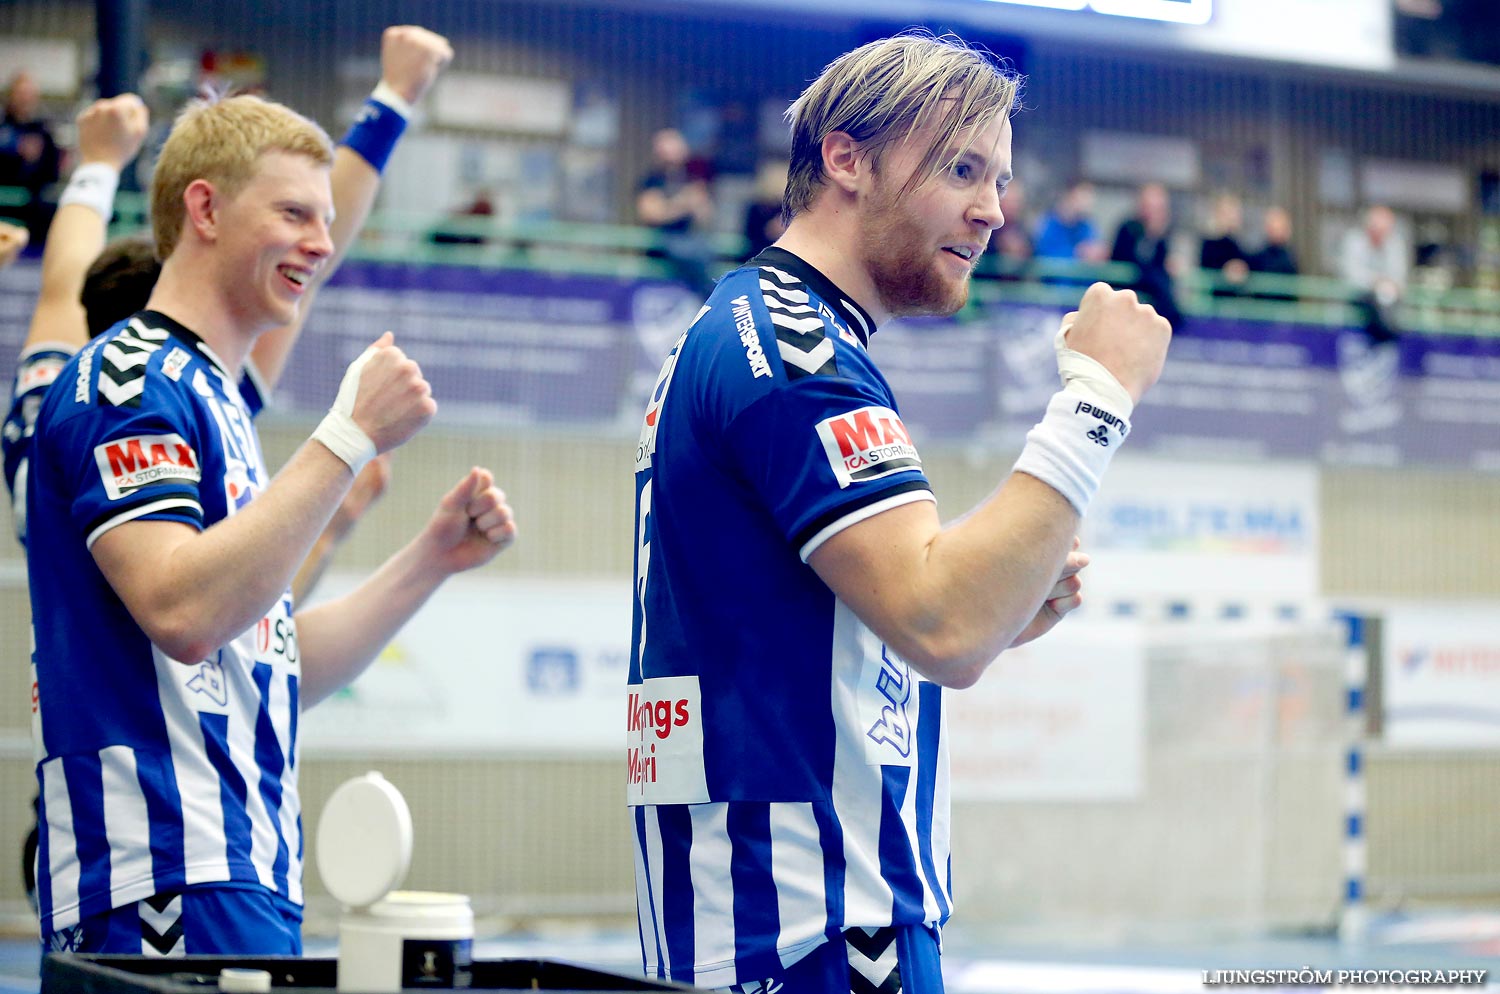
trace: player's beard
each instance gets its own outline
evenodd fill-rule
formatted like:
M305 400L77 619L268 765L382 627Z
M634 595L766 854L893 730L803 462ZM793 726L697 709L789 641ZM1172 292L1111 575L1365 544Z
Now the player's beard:
M956 280L942 273L936 254L940 250L930 245L930 235L920 218L914 215L900 197L881 189L872 200L861 220L861 239L865 265L883 305L894 316L935 315L946 316L955 313L966 304L969 292L968 277Z

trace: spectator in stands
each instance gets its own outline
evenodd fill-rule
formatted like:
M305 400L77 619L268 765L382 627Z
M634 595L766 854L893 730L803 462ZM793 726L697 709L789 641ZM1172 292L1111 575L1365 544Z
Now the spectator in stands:
M1052 209L1041 219L1034 245L1035 256L1039 258L1094 263L1106 260L1106 252L1092 218L1094 199L1094 185L1086 180L1073 180L1066 188Z
M1356 303L1364 312L1364 328L1371 341L1377 343L1393 340L1400 334L1395 319L1395 311L1406 291L1411 255L1409 247L1398 232L1396 216L1388 206L1377 204L1367 208L1362 226L1348 231L1343 241L1340 259L1340 276L1357 291Z
M434 244L455 245L485 245L488 240L484 235L473 230L473 225L462 224L455 228L451 226L440 226L431 233L430 239ZM481 189L462 207L453 213L452 217L461 221L476 218L493 218L496 212L493 196L489 190Z
M1291 217L1284 207L1274 206L1267 209L1263 219L1264 244L1261 249L1251 255L1248 260L1250 270L1254 273L1294 276L1299 274L1299 268L1290 245L1292 233Z
M1237 294L1249 275L1248 258L1238 239L1238 233L1243 225L1243 211L1240 197L1230 193L1223 193L1216 197L1213 204L1209 234L1202 240L1200 254L1200 268L1213 274L1217 282L1213 289L1214 296L1231 296Z
M9 84L3 117L0 121L0 186L16 187L25 191L26 202L7 210L6 214L27 226L32 244L41 245L52 211L43 198L43 189L58 181L61 169L61 152L46 123L39 118L40 88L29 72L21 71L13 76Z
M1139 274L1131 287L1144 296L1174 328L1181 324L1182 316L1175 302L1172 271L1174 266L1170 257L1170 241L1172 234L1172 220L1170 200L1166 190L1160 183L1148 183L1138 190L1136 214L1122 223L1116 235L1110 257L1112 261L1130 263L1138 267Z
M788 175L788 164L784 161L768 161L760 164L756 173L756 181L752 200L747 204L743 231L747 244L747 258L752 258L775 241L786 230L782 202Z
M1283 208L1276 205L1267 209L1263 217L1263 232L1264 242L1261 248L1247 257L1251 274L1278 276L1295 276L1299 274L1299 268L1290 245L1292 230L1290 214ZM1253 292L1256 297L1271 300L1293 302L1297 299L1295 293L1290 290L1274 290L1258 289Z
M656 131L652 139L652 170L639 182L636 203L637 218L640 222L656 229L661 235L660 249L652 254L666 260L675 277L695 292L706 295L712 286L709 270L711 247L705 234L713 219L715 207L709 179L702 168L691 168L690 149L682 134L672 127Z

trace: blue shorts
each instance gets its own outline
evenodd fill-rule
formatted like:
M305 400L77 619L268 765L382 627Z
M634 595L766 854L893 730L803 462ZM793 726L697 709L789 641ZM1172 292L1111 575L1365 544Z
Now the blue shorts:
M42 936L42 951L155 956L209 955L232 956L301 956L301 907L264 888L206 885L161 894L83 919L76 925Z
M843 941L826 941L778 976L743 983L723 990L728 994L836 994L944 994L937 930L923 925L869 929L855 928L843 932Z

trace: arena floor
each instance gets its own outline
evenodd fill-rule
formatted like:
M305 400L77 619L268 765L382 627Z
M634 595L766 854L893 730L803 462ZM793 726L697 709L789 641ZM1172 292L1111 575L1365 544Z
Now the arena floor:
M1203 970L1333 970L1386 971L1475 969L1485 971L1483 983L1457 988L1467 992L1500 991L1500 912L1465 912L1385 916L1372 923L1368 940L1358 945L1342 944L1330 937L1279 937L1227 942L1181 942L1127 945L1078 939L996 943L965 935L961 927L948 930L945 969L949 994L1185 994L1207 990ZM475 954L478 959L541 958L561 960L624 973L637 970L637 947L634 932L561 924L486 937L476 943ZM0 994L37 994L38 966L34 942L13 935L0 940ZM337 945L332 938L310 938L309 956L333 956ZM1418 986L1377 982L1358 984L1368 991ZM1255 984L1259 990L1306 989L1302 984Z

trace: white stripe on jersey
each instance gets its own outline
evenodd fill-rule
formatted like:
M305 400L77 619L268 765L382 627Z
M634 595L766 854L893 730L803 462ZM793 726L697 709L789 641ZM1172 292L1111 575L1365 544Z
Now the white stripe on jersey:
M636 807L628 809L631 817L630 826L635 867L638 927L642 942L645 974L653 977L658 975L658 963L656 953L656 944L660 934L649 906L650 883L647 876L643 850L636 829L635 819L638 812L652 813L655 809L650 807Z
M948 863L951 850L951 784L949 742L949 726L946 693L941 699L940 709L939 750L936 770L931 837L933 868L936 878L936 886L942 890L950 916L953 908L953 897L949 890Z
M171 333L165 328L156 328L149 326L139 317L132 317L128 323L128 333L146 342L164 343Z
M110 851L109 882L112 905L117 906L155 893L150 844L150 823L145 797L140 785L134 750L126 746L110 746L100 751L104 823Z
M735 957L735 919L733 882L728 870L732 861L732 849L728 833L728 803L709 803L687 806L691 822L692 840L689 855L689 868L693 897L694 963L707 966L717 964L732 971ZM705 980L695 976L695 983L701 986ZM728 984L736 983L738 979L730 978ZM713 986L722 986L716 979Z
M864 334L864 339L868 340L872 332L860 309L847 300L841 302L846 313L854 319L859 325Z
M881 767L869 765L863 736L864 728L859 708L859 690L867 653L879 662L880 642L843 602L835 599L833 637L830 653L832 681L831 696L833 710L838 714L832 792L834 807L842 832L846 868L843 924L853 923L867 928L891 923L894 895L881 873L879 843L883 791Z
M761 272L773 275L784 287L793 288L801 285L801 281L795 277L783 271L772 266L761 266Z
M191 668L168 657L153 645L152 650L159 697L166 726L174 774L181 805L185 882L189 885L230 879L220 781L206 754L197 710L187 705L182 684Z
M901 817L916 876L922 883L922 903L924 915L928 921L937 921L941 915L936 896L927 880L922 858L924 844L917 834L917 803L920 793L918 789L919 768L913 763L907 788L901 806ZM922 724L929 719L936 720L936 716L927 714L920 706L920 689L916 672L912 671L910 675L912 683L908 714L911 719L910 731L914 755L917 751L916 743Z
M50 893L39 897L42 907L48 906L49 898L53 916L51 926L54 931L74 925L79 921L79 885L81 866L76 854L73 817L62 757L55 757L40 767L42 793L48 837L48 874L38 882L40 887L50 887Z
M261 769L255 756L256 730L260 692L254 681L249 660L253 659L254 629L233 640L223 652L226 662L224 669L231 699L239 698L229 711L228 740L230 759L246 787L245 813L251 823L250 860L260 882L270 890L279 890L273 873L280 835L267 809L261 789ZM234 654L231 646L243 654L240 661L227 663Z
M761 289L774 294L778 300L782 301L789 305L799 304L804 306L809 305L809 296L806 290L799 290L784 286L772 281L761 278L760 283Z
M771 319L774 325L793 331L805 334L824 330L824 322L821 316L797 317L775 311L770 311ZM824 339L830 346L831 352L831 341Z
M134 508L101 524L86 537L86 547L90 549L100 536L118 526L146 515L176 508L191 510L201 519L202 513L201 506L197 501L187 497L171 497Z
M114 340L105 345L100 355L118 369L124 371L135 367L147 365L153 357L156 350L127 352L118 345Z
M18 460L14 481L12 497L12 510L15 533L22 546L26 544L26 492L29 473L29 459ZM32 429L29 425L26 430L27 434L31 433Z
M931 490L916 490L898 494L860 508L826 526L805 543L799 551L800 558L805 563L822 544L839 532L857 523L884 511L902 505L919 501L937 501Z
M292 723L289 675L278 667L273 672L269 685L268 712L277 737L277 745L283 757L283 767L280 775L281 801L279 812L279 833L287 847L288 862L286 871L290 900L298 904L302 903L302 864L298 855L300 802L296 784L296 767L290 739Z
M784 966L790 966L822 941L827 924L826 895L821 837L812 803L775 803L770 805L771 870L776 889L780 930L777 946Z
M810 373L814 373L833 358L834 348L832 339L822 338L813 349L804 350L784 340L777 340L778 352L784 362Z
M658 965L660 974L669 976L672 967L665 926L663 879L663 851L658 809L653 806L645 806L644 811L645 847L645 858L648 865L656 869L649 882L650 890L650 899L655 910L655 919L654 923L655 941L659 946L661 960Z

